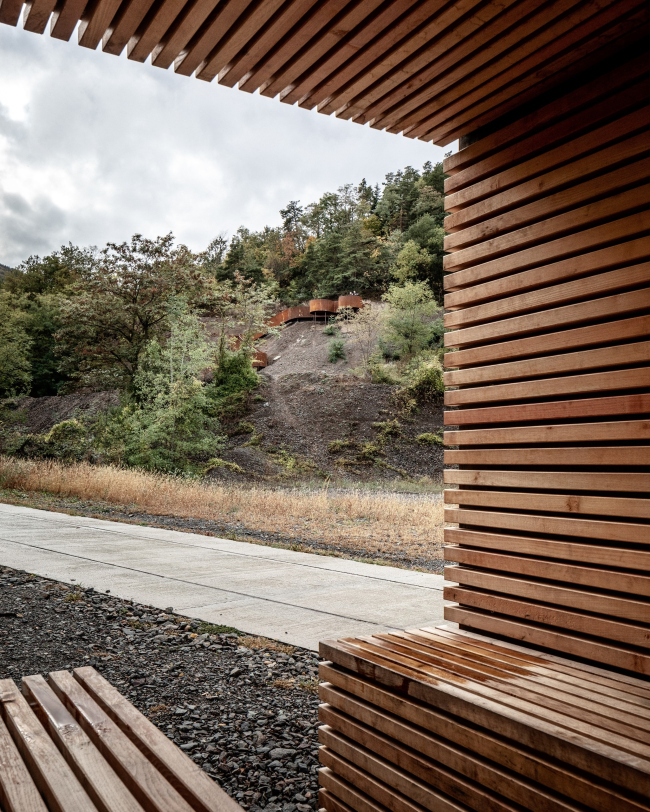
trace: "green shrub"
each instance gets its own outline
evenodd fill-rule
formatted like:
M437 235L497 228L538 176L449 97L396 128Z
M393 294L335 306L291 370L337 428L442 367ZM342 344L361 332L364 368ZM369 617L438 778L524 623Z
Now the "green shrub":
M442 431L434 433L425 433L421 434L416 438L416 442L421 445L425 445L444 446L444 440L442 435Z
M211 458L201 470L201 473L204 475L216 469L222 469L224 468L234 473L245 474L245 471L238 464L218 458Z
M217 399L252 390L259 384L259 379L251 364L251 360L247 352L232 352L226 351L220 361L219 367L216 371L210 393L213 398Z
M439 359L435 356L428 355L421 356L409 365L404 376L405 383L397 392L395 396L396 403L403 412L408 413L425 404L439 402L444 394L443 372Z
M356 457L356 462L375 462L376 457L385 455L378 443L365 442L358 445L358 451Z
M328 358L330 363L335 363L339 360L346 360L346 355L345 348L343 339L334 338L328 342Z
M91 440L87 428L74 418L54 425L47 434L29 434L21 436L11 452L25 456L46 459L55 459L67 462L79 461L88 455L91 445Z
M372 427L376 429L378 433L378 437L381 442L385 441L389 437L399 437L403 436L400 424L397 419L380 422L376 422L372 424Z
M347 449L354 448L358 446L357 442L353 440L348 440L343 439L331 441L328 445L328 453L339 453Z
M339 328L335 322L329 322L323 331L324 334L330 336L337 336L339 333Z
M235 436L248 434L252 434L255 430L254 425L247 421L240 421L236 426L234 430L231 432L231 436Z
M444 320L440 318L433 321L430 326L429 343L428 341L430 347L441 347L443 344L445 330L444 325Z
M372 383L376 384L391 385L395 385L399 382L393 373L393 368L389 365L382 363L380 360L372 359L368 366L368 369Z

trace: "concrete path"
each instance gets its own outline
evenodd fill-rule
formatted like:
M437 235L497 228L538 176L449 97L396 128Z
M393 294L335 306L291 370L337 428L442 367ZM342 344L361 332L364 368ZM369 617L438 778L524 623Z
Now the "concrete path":
M229 625L249 633L269 637L316 650L320 639L439 624L443 619L442 576L257 545L189 533L67 515L0 503L0 564L66 582L75 583L163 609L171 606L177 612L213 623Z

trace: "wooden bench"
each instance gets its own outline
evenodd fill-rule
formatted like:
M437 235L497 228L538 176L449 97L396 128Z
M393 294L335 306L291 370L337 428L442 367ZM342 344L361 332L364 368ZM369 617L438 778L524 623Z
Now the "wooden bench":
M535 812L647 812L650 808L650 682L462 631L442 627L323 642L319 653L328 661L321 665L320 711L321 771L321 806L330 812L422 812L423 808L432 812L510 812L528 810Z
M22 693L11 679L0 680L0 808L4 812L203 812L240 812L241 807L220 788L184 753L91 667L50 673L47 680L40 675L28 676L22 679Z

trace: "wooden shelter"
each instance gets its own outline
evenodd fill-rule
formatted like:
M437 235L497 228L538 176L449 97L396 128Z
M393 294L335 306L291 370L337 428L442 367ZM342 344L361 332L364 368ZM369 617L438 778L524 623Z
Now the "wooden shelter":
M325 710L323 804L331 812L418 812L428 810L648 810L650 786L649 701L643 682L650 676L650 77L647 49L650 9L647 0L326 0L34 0L24 6L24 27L68 39L79 21L79 44L138 60L240 89L441 145L460 139L458 151L446 159L446 347L446 484L447 520L448 598L447 619L461 624L459 635L419 631L405 641L342 641L325 644ZM0 21L15 25L23 8L22 0L1 0ZM607 717L607 696L617 703L615 728Z

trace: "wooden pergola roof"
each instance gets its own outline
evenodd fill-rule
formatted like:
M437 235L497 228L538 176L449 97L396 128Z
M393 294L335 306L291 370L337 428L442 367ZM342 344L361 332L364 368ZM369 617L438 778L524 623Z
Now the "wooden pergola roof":
M150 57L154 65L182 74L260 94L381 129L444 145L491 122L595 64L647 30L650 8L645 0L413 0L104 0L0 0L0 22L16 26L22 14L24 29L43 34L49 24L51 36L68 41L78 25L79 45L117 55L125 51L129 59L144 62Z

